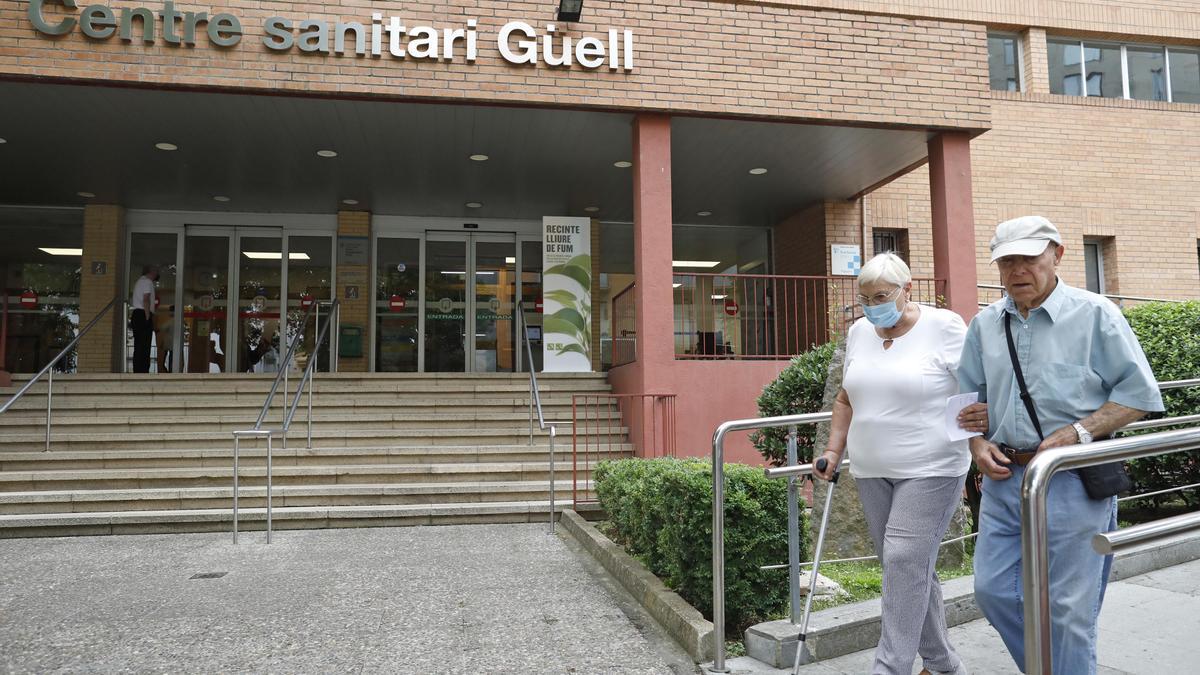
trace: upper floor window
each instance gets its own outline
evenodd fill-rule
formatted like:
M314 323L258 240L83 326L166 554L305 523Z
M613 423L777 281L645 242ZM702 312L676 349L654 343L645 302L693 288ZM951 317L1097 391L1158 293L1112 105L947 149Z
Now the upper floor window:
M989 33L988 38L988 57L990 86L991 90L1008 91L1020 91L1022 87L1020 79L1021 69L1021 61L1019 49L1019 42L1016 36L1003 34Z
M1200 103L1200 51L1152 45L1107 43L1053 38L1047 40L1050 92L1056 94L1161 101Z

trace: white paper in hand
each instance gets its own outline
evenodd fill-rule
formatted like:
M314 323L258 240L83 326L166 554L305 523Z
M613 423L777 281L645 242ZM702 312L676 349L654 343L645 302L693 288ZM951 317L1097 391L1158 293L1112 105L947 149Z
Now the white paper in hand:
M951 442L983 435L978 432L970 432L961 428L957 420L957 416L962 409L978 401L978 391L950 396L947 400L945 415L945 428Z

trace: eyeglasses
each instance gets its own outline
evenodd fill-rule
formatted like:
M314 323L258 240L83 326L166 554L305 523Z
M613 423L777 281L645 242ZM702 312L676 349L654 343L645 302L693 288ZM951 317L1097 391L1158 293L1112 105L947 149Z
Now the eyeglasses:
M893 291L877 293L869 297L858 293L856 297L859 303L865 306L873 306L880 305L895 299L902 288L898 286Z

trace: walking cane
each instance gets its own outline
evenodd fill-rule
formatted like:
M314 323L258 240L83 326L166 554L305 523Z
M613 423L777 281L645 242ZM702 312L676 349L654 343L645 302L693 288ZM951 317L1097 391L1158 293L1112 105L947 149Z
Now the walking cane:
M816 546L810 579L809 590L806 599L798 640L795 661L792 673L798 675L800 666L810 660L812 655L807 652L806 641L806 633L819 572L820 560L824 543L826 530L828 523L833 492L841 472L836 470L830 480ZM829 462L823 457L817 460L815 464L818 471L824 472Z

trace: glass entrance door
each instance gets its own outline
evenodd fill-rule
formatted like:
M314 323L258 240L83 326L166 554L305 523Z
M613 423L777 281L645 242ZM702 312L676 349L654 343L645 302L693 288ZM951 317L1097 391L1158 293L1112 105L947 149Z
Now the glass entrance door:
M184 240L184 258L182 274L182 312L176 312L182 322L182 369L189 373L215 373L228 372L235 366L229 356L230 265L230 246L234 234L232 230L188 228Z
M429 233L426 240L424 308L425 314L424 363L426 372L512 372L514 368L517 350L514 316L517 288L515 238L510 235Z

